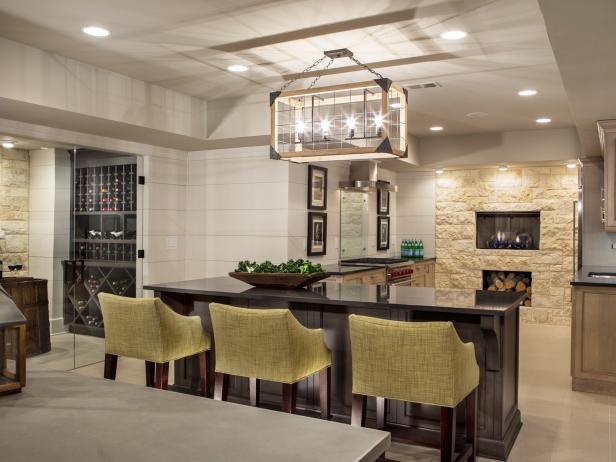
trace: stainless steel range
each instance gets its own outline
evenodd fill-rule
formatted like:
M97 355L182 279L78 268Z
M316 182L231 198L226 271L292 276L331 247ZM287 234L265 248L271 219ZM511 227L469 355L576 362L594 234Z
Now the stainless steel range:
M380 267L385 267L388 285L410 286L413 269L413 264L406 259L392 258L364 257L366 258L359 258L340 261L341 265L357 266Z

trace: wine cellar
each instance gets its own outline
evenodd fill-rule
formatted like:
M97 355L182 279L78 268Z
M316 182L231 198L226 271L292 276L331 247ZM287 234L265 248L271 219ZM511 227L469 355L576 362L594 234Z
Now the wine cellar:
M64 262L64 319L70 332L104 337L104 328L98 293L102 292L131 297L136 296L137 224L137 186L138 182L136 158L128 157L106 158L100 162L96 153L78 151L74 163L73 175L71 260Z

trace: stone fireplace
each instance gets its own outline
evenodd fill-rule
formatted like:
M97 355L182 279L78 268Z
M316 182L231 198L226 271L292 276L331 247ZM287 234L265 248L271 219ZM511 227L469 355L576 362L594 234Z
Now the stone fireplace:
M521 318L527 322L569 324L571 311L571 297L570 282L573 270L573 203L577 198L577 171L562 167L534 167L510 169L504 173L495 169L483 169L448 171L438 177L436 187L436 288L466 288L483 289L485 280L484 271L502 273L506 277L512 272L517 279L519 273L528 274L531 285L532 304L521 307ZM514 216L514 212L519 212L519 217L534 216L539 229L536 250L504 248L481 248L477 240L487 240L477 235L477 219L487 212L494 212L495 217L503 213ZM506 239L515 241L516 234L532 234L530 224L524 224L525 230L507 231ZM523 226L510 221L514 228Z

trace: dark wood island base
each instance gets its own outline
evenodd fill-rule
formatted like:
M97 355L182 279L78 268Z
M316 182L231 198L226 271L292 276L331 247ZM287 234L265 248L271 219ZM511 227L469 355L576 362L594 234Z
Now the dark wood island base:
M192 281L146 286L179 313L201 315L205 330L212 332L207 302L215 302L254 308L286 307L290 309L298 320L308 328L324 328L328 347L332 350L331 387L331 414L335 420L350 422L352 399L351 353L348 320L350 313L401 321L452 321L462 341L474 343L480 372L480 384L478 392L478 455L506 461L522 425L518 402L518 374L519 306L525 297L514 293L403 287L390 287L320 283L307 290L278 290L256 289L229 278L212 278ZM385 425L395 441L426 444L438 447L440 442L439 409L435 407L391 401L367 399L367 419L369 426L377 426L377 406L385 411ZM230 400L280 407L282 390L280 384L259 381L258 396L252 391L247 378L229 377L228 393ZM175 389L196 394L200 387L198 359L192 357L175 363ZM320 416L319 379L316 375L300 382L297 388L296 405L299 410ZM460 449L465 445L464 406L462 402L457 411L456 446Z

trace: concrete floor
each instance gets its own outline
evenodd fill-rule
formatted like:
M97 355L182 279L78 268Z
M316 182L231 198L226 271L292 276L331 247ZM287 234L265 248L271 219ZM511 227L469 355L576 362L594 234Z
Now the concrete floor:
M570 355L570 329L566 327L522 324L521 328L520 375L519 405L522 413L523 427L508 460L512 462L611 462L616 461L616 397L611 397L571 391L569 371ZM90 364L76 369L77 373L90 376L103 377L103 345L100 339L87 338L77 341L77 364ZM422 447L393 443L387 457L393 460L407 462L430 462L439 460L438 451ZM120 358L118 365L117 380L130 383L144 384L144 362ZM50 367L68 365L72 359L68 335L53 337L53 351L46 356ZM35 358L39 365L46 365L45 356ZM170 370L170 381L174 376ZM90 351L81 351L84 347Z

